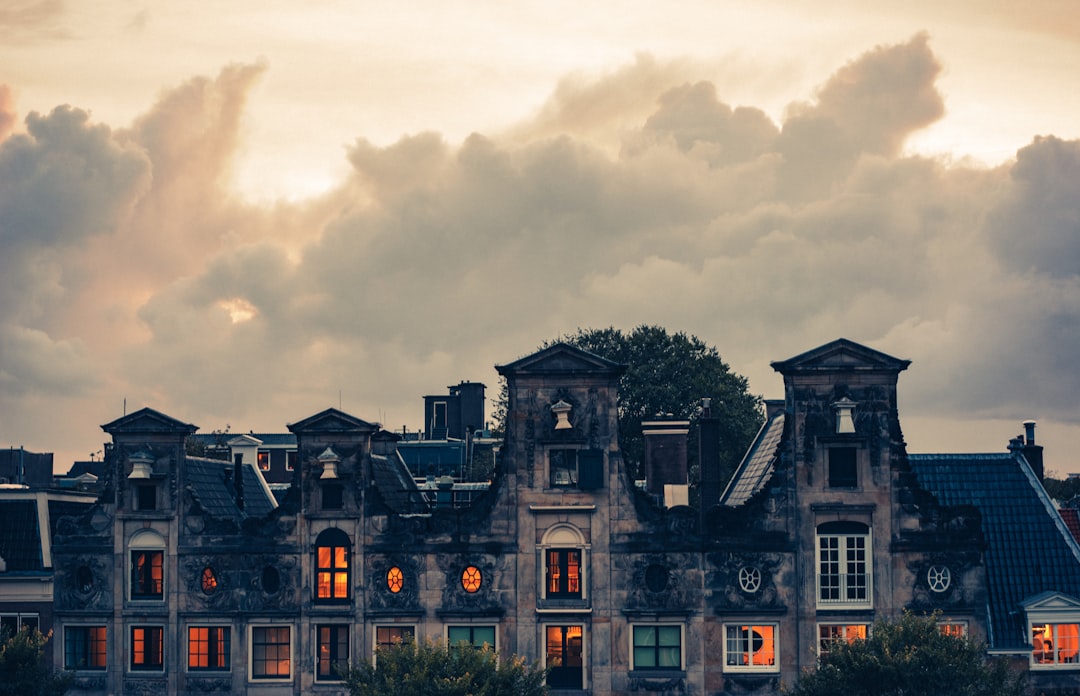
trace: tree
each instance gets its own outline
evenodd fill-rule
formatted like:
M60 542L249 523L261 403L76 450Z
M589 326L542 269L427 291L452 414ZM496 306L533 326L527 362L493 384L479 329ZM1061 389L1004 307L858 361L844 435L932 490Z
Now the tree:
M1019 696L1026 693L1023 676L1012 672L1004 660L996 659L987 660L984 645L964 637L943 634L937 622L938 614L921 617L906 611L899 620L878 620L868 639L833 643L828 652L821 656L816 669L804 674L794 689L789 692L793 696L832 696L839 693L848 696L936 696L943 694L958 696Z
M545 685L546 671L526 664L524 658L514 657L502 661L488 646L477 648L463 644L456 646L426 640L421 642L410 641L389 647L380 647L373 662L365 662L341 671L351 696L538 696L548 693Z
M37 628L24 628L14 635L6 638L0 649L0 696L60 696L66 693L73 680L73 674L55 671L47 665L44 658L44 649L51 636L42 634Z
M1056 478L1056 472L1048 472L1043 482L1045 488L1049 495L1059 502L1066 503L1078 498L1080 498L1080 477L1067 477L1063 479Z
M639 478L645 449L641 423L660 414L670 414L676 418L696 421L702 397L712 398L712 414L719 418L721 475L725 481L738 464L762 422L761 398L748 392L748 379L731 371L716 349L707 345L697 337L680 332L672 334L660 326L641 325L627 333L613 327L602 329L578 329L576 333L545 343L541 349L562 341L628 367L620 381L618 399L620 448L630 471ZM688 451L692 484L697 482L697 429L692 427ZM506 392L503 384L503 391L494 416L500 424L505 418Z

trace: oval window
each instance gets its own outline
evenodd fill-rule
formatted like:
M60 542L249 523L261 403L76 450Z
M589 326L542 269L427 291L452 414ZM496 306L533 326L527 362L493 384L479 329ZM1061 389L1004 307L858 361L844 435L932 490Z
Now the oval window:
M463 589L468 593L475 593L480 589L482 582L482 576L479 568L471 565L464 569L461 579Z
M664 565L656 564L651 564L646 568L644 578L647 589L651 592L658 593L665 591L668 585L670 572Z
M210 566L204 568L201 575L201 587L203 592L208 595L213 594L216 590L218 586L218 581L214 571Z
M391 593L398 593L402 591L404 583L403 571L398 566L393 566L388 570L386 579L387 587Z
M274 594L278 592L280 588L280 574L276 568L268 565L263 569L261 578L263 590L269 594Z

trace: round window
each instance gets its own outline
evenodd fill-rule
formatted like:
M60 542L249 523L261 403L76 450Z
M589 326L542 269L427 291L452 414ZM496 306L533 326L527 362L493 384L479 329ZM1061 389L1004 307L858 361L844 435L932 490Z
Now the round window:
M387 587L391 593L398 593L402 591L404 584L404 577L403 572L398 566L393 566L388 570L386 578Z
M740 586L743 591L750 594L755 593L760 589L762 578L761 572L758 568L750 566L745 566L740 568L738 577Z
M645 571L645 583L646 587L650 592L659 593L666 590L669 582L670 572L666 566L659 564L650 564Z
M468 593L475 593L480 589L482 581L481 572L479 568L470 565L464 569L461 579L463 589Z
M949 587L951 583L951 574L948 567L935 565L929 568L927 572L927 581L931 590L938 593L945 592Z
M211 595L218 589L218 582L214 570L209 566L204 568L201 575L201 588L204 594Z

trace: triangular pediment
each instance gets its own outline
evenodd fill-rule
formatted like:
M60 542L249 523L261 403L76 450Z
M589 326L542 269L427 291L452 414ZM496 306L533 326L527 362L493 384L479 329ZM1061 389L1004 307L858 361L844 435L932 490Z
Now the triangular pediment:
M502 375L539 374L565 375L580 374L602 374L619 375L625 371L626 366L609 360L566 343L556 343L539 351L506 365L496 366L496 370Z
M263 444L262 440L249 434L241 434L227 441L228 447L247 447L258 446Z
M100 427L109 434L124 433L180 433L191 434L198 430L197 426L183 422L150 408L143 408Z
M1048 611L1055 612L1066 611L1073 612L1080 611L1080 600L1060 592L1048 591L1037 594L1022 601L1021 605L1028 613Z
M329 408L319 413L287 426L290 432L299 433L371 432L379 429L378 424L368 422L334 408Z
M775 370L785 375L802 372L829 371L874 371L897 372L903 371L910 365L910 361L896 358L850 340L841 338L791 358L770 363Z

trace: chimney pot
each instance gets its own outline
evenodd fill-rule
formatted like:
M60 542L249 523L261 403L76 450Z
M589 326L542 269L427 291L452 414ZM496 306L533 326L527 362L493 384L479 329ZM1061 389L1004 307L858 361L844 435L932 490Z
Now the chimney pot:
M1035 435L1036 421L1032 420L1027 420L1022 423L1025 429L1025 434L1026 444L1031 445L1035 445Z

